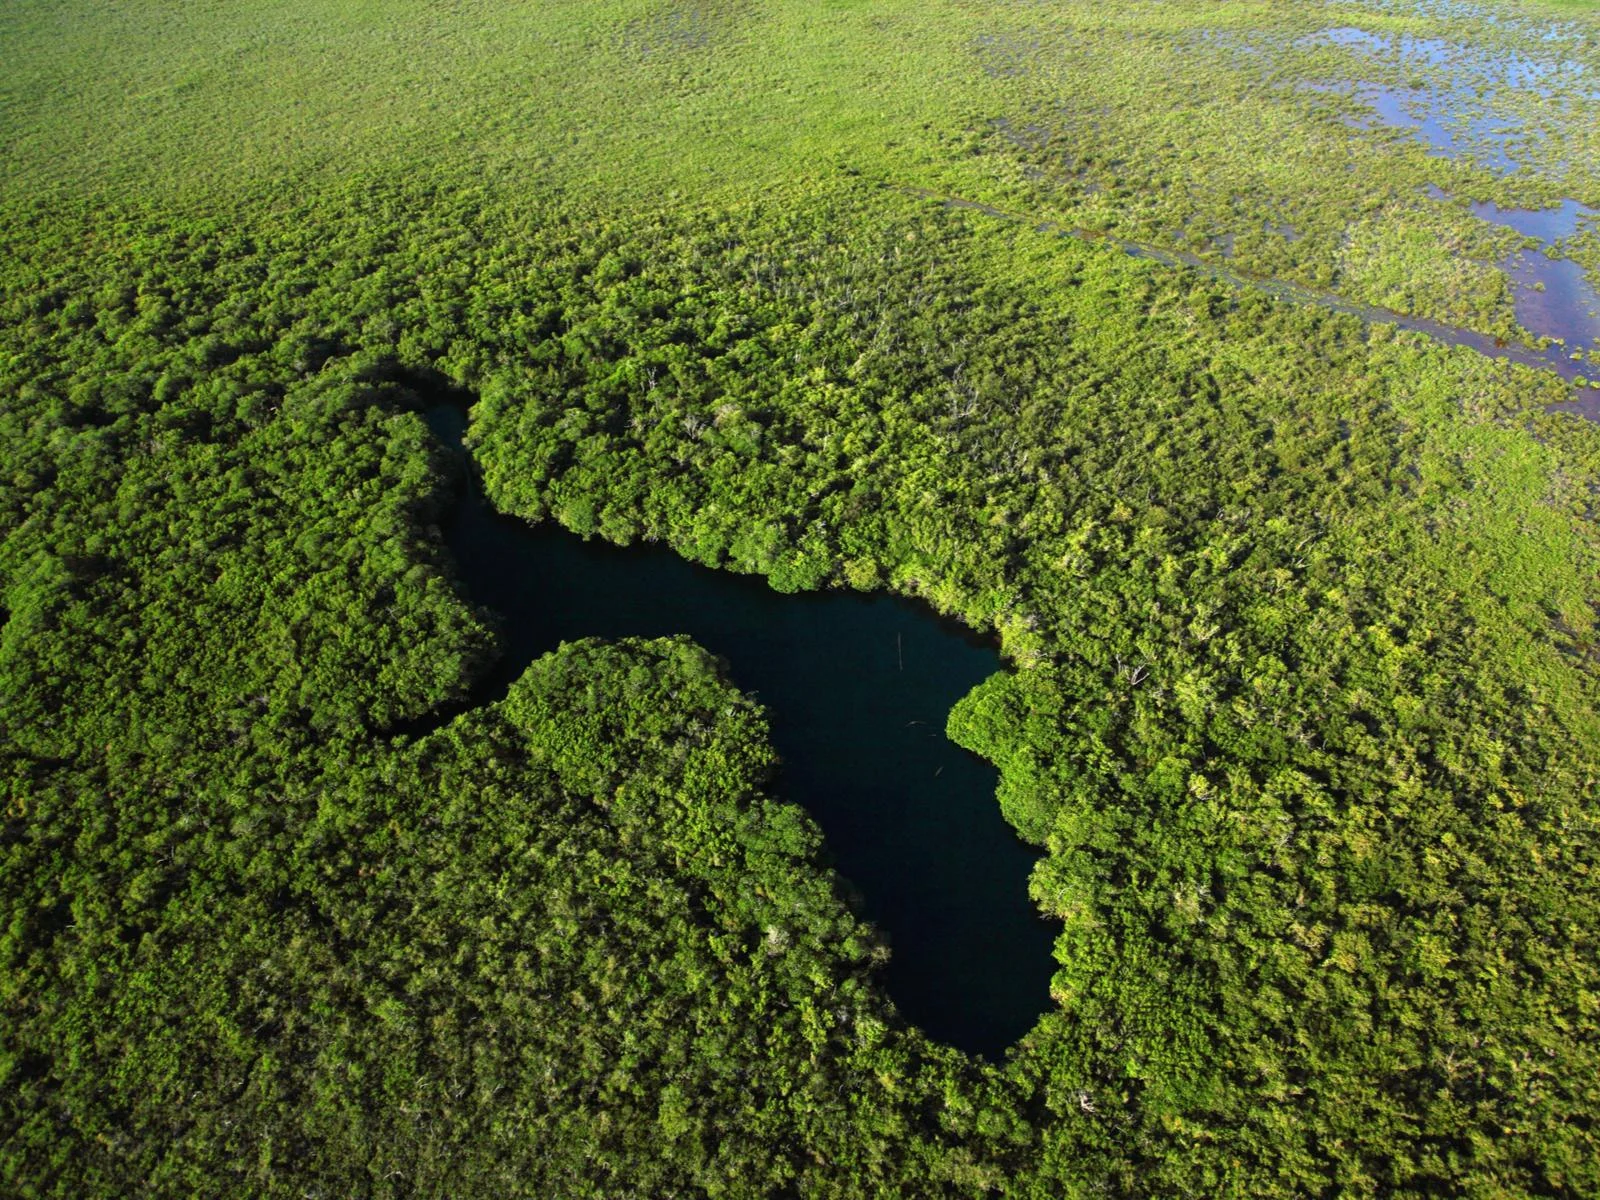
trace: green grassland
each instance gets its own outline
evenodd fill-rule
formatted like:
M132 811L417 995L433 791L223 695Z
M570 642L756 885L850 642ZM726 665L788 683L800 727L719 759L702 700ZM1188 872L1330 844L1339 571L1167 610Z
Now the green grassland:
M14 1195L1592 1195L1600 1191L1599 532L1600 439L1558 378L913 193L962 198L1209 257L1230 234L1236 269L1510 337L1518 335L1496 259L1515 241L1422 187L1507 203L1600 198L1593 97L1508 95L1540 148L1515 176L1432 156L1407 136L1348 125L1354 101L1302 85L1401 72L1308 37L1334 25L1444 39L1474 62L1539 45L1546 6L1361 4L360 3L11 5L0 16L0 273L0 768L7 792L0 872L0 1181ZM903 1022L877 978L882 939L843 903L810 817L774 796L766 714L688 642L575 643L535 663L506 697L414 739L404 724L463 697L497 643L493 623L456 592L437 522L458 480L418 416L430 378L475 396L468 442L500 509L624 543L646 538L785 589L894 589L997 636L1010 664L951 713L949 734L1001 767L1000 808L1040 854L1030 894L1060 932L1042 1020L1000 1064L971 1059ZM1561 51L1594 71L1600 40L1592 6L1565 5Z

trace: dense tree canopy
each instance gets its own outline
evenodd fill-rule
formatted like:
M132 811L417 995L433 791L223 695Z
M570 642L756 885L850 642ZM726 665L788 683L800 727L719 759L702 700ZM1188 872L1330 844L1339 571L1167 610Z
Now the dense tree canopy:
M874 75L884 138L822 94L838 155L807 151L747 185L697 192L676 138L695 120L728 174L763 157L776 106L739 125L718 104L789 7L578 5L516 52L617 68L614 104L643 95L629 194L584 189L604 126L515 134L520 59L494 60L505 111L481 127L487 173L428 117L409 67L351 122L417 113L404 137L443 156L429 170L383 162L365 125L334 125L281 152L296 189L261 186L269 140L220 141L240 194L137 195L129 156L77 203L38 160L32 92L5 118L40 194L5 183L0 271L0 1182L16 1195L1592 1195L1600 1192L1600 841L1595 494L1600 444L1559 378L912 194L850 161L875 137L883 169L936 160L922 182L968 183L1004 153L992 187L1048 205L1061 130L1021 147L979 122L958 137ZM949 713L948 735L1000 768L999 809L1040 854L1029 891L1058 932L1048 1012L999 1064L971 1058L908 1025L879 981L885 941L850 905L811 816L785 800L764 709L687 639L571 643L534 663L497 702L469 702L498 649L496 617L466 600L438 528L463 474L419 414L440 389L472 403L467 444L487 495L502 511L624 544L645 539L787 591L850 588L907 594L999 641L1008 664ZM1044 14L1030 37L977 44L955 5L959 46L916 52L972 69L953 101L1040 102L1028 58L1061 34ZM1502 293L1425 276L1412 307L1505 329ZM210 180L148 113L133 131L89 131ZM1316 280L1338 230L1318 225L1305 247L1251 252ZM1129 180L1167 179L1166 125L1131 137ZM931 35L909 14L840 19L838 38ZM1359 243L1351 274L1378 288L1404 253ZM373 40L315 22L257 39L271 60L282 38ZM848 55L820 36L771 86ZM322 119L357 74L301 83ZM1086 46L1117 46L1124 20L1080 14ZM1319 222L1351 197L1315 182L1303 218ZM606 109L575 67L563 103ZM109 104L86 79L58 119ZM471 58L467 16L433 62ZM81 146L57 165L80 184L96 172ZM352 143L338 169L305 166L344 136ZM1149 51L1140 40L1111 75L1122 88ZM119 72L153 71L137 38Z

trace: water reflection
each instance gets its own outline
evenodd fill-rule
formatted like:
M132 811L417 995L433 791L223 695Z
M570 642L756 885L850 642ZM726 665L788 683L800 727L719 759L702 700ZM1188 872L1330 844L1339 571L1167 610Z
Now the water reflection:
M1567 198L1555 206L1543 209L1516 209L1482 201L1470 201L1470 210L1476 217L1540 242L1540 250L1521 249L1499 264L1511 283L1515 313L1519 324L1532 335L1558 340L1570 356L1600 349L1600 294L1579 264L1561 255L1559 243L1587 229L1600 227L1600 212ZM1452 199L1451 194L1431 184L1425 193L1441 203Z
M1513 299L1518 322L1531 333L1559 340L1574 355L1600 349L1600 297L1578 263L1538 252L1520 252L1505 267L1513 285Z
M1337 47L1391 68L1425 73L1405 86L1359 78L1315 86L1315 90L1333 91L1353 98L1371 111L1366 117L1348 118L1349 123L1365 128L1388 128L1407 132L1438 155L1457 160L1470 159L1500 174L1514 174L1540 134L1522 115L1511 110L1501 97L1509 93L1569 105L1600 100L1600 91L1581 63L1560 57L1538 58L1517 51L1497 49L1492 52L1444 39L1381 34L1353 26L1335 26L1296 40L1296 48Z
M1584 226L1594 226L1600 219L1600 214L1573 199L1562 199L1556 207L1540 209L1503 208L1492 202L1471 202L1472 213L1481 219L1512 229L1521 234L1538 239L1546 250L1552 249L1557 241L1574 236ZM1441 199L1449 194L1435 188L1430 193Z

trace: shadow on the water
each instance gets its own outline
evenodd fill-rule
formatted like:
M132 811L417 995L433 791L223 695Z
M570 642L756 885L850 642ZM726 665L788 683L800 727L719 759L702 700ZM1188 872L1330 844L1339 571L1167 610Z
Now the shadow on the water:
M1047 1006L1056 924L1043 918L1027 896L1027 880L1037 854L1003 820L996 799L997 769L946 739L944 722L955 701L1003 666L994 645L910 600L845 592L781 594L758 577L701 567L663 546L620 547L505 516L487 503L463 443L471 397L429 378L407 382L436 437L460 456L458 495L440 525L466 596L498 618L503 652L464 704L393 732L422 736L461 710L497 700L534 659L571 639L687 635L725 661L731 682L766 705L781 762L776 791L810 811L860 913L875 923L892 948L883 983L904 1016L934 1038L995 1058L1033 1026Z

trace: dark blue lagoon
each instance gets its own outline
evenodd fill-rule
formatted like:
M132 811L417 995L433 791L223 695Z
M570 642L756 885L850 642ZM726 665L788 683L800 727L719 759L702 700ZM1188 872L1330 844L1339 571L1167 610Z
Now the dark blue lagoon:
M1032 1026L1047 1006L1055 923L1043 918L1027 896L1027 877L1038 854L1018 838L998 811L995 767L951 743L943 732L948 711L958 699L1002 665L994 647L909 600L841 592L781 595L759 578L704 568L658 546L622 548L581 538L551 524L535 526L496 513L473 484L452 508L442 530L469 598L500 616L504 656L473 700L492 701L537 657L572 639L685 634L726 661L732 682L768 707L774 744L782 760L776 790L810 811L859 912L876 923L891 945L885 986L905 1017L931 1035L972 1052L995 1058ZM429 425L446 443L459 446L466 414L443 404L427 411Z

